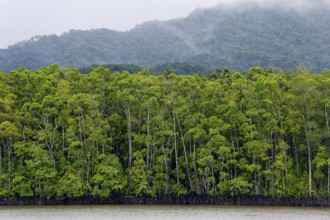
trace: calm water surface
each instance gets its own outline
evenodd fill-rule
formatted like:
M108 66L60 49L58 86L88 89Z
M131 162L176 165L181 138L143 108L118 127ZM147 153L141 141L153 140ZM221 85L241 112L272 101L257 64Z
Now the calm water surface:
M215 219L232 220L248 219L277 220L281 219L298 220L317 220L325 219L330 220L330 208L303 208L269 207L215 206L169 206L165 205L161 206L157 205L152 206L132 205L106 205L102 206L53 206L31 207L0 207L0 220L37 220L41 219L46 220L99 220L111 219L116 220L159 220L164 219L187 220L211 220Z

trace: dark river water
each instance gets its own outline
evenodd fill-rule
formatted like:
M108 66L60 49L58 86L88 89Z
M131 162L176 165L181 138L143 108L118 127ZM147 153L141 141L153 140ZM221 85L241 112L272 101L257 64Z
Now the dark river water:
M251 207L243 206L189 206L148 205L146 206L140 205L103 205L101 206L55 206L13 207L0 207L0 220L60 220L72 219L77 220L103 220L107 219L122 220L159 220L163 219L188 220L211 220L215 219L228 220L252 219L269 220L275 219L296 220L318 220L325 219L330 220L330 208L316 208L276 207L259 207L255 206Z

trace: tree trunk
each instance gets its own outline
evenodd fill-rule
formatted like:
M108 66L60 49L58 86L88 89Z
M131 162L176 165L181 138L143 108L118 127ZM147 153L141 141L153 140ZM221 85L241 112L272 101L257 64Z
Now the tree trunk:
M8 149L8 193L10 196L11 190L11 145L5 137L4 140L4 141Z
M197 194L199 195L201 192L200 193L199 181L197 173L196 157L196 142L197 141L193 140L193 159L194 169L195 181Z
M127 121L128 137L128 169L130 170L132 167L132 140L131 127L131 123L130 108L127 108Z
M275 153L275 144L273 141L272 146L272 151L271 149L272 157L271 173L271 184L270 182L271 194L273 198L274 196L274 169ZM272 140L272 137L271 138Z
M308 142L307 146L308 144L307 148L308 146L308 195L311 196L312 196L312 168L311 153L311 147Z
M330 141L330 132L329 119L327 110L327 106L325 104L325 109L324 114L325 112L326 123L328 135L328 141ZM330 193L330 165L328 162L327 171L328 179L327 190L328 196ZM330 148L328 145L327 153L328 155L328 159L330 156L330 149L328 148Z
M307 130L308 123L309 122L305 120L305 117L303 117L305 125L304 125L306 140L307 147L308 153L308 195L311 196L312 196L312 165L311 150L311 146L309 141L308 128Z
M180 124L178 116L174 110L174 114L175 113L178 124L179 129L181 136L183 146L185 161L186 165L186 169L188 180L189 186L191 190L192 188L191 179L189 165L187 154L186 150L185 143L182 130Z
M148 104L147 106L147 134L149 137L150 133L150 108ZM148 172L149 164L150 147L149 141L147 143L147 155L146 168L146 172ZM149 180L148 182L148 187L149 185Z
M165 193L165 195L168 194L168 190L169 186L168 188L169 178L168 170L167 157L167 153L165 151L165 145L164 147L165 143L164 143L165 141L163 136L162 138L162 149L164 157L165 164L166 178ZM164 122L162 119L163 130L164 132Z
M260 194L260 186L259 188L260 183L259 178L260 180L260 173L255 167L253 172L254 174L255 190L255 194L258 195ZM256 162L256 157L254 152L253 157L253 165L254 165L258 164Z
M175 115L173 110L173 133L174 143L173 141L174 145L175 156L176 172L177 186L179 187L180 182L179 181L179 171L178 158L178 154L176 133L176 128Z
M3 151L3 144L0 144L0 176L2 173L2 165Z

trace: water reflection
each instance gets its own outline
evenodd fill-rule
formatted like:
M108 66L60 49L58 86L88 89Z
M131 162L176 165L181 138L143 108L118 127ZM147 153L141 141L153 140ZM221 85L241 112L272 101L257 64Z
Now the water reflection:
M103 220L107 219L120 220L159 220L163 219L176 220L211 220L215 219L220 220L261 219L259 220L286 219L293 220L330 219L330 208L307 208L285 207L273 207L221 206L164 206L156 205L152 206L134 205L105 205L103 206L64 206L20 207L0 207L0 219L3 220L37 220L41 219L46 220L69 220L73 219L86 220Z

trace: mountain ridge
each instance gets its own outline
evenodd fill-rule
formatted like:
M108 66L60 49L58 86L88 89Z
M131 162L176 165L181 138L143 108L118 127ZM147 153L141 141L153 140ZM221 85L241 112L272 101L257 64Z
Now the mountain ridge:
M200 65L207 69L219 67L227 67L241 71L256 65L271 68L279 67L285 70L302 66L314 71L319 71L330 68L328 61L330 57L330 40L326 37L330 35L330 17L328 7L316 7L308 11L301 11L287 8L273 7L263 7L253 4L241 8L225 7L220 4L214 7L196 10L186 17L167 21L149 21L135 27L129 31L122 32L106 29L97 29L85 31L77 30L72 30L59 36L55 35L37 36L27 41L21 42L0 50L0 69L6 72L21 66L31 69L36 69L54 63L64 66L81 68L95 64L109 64L124 63L140 65L149 68L153 66L169 62L185 62L195 65Z

